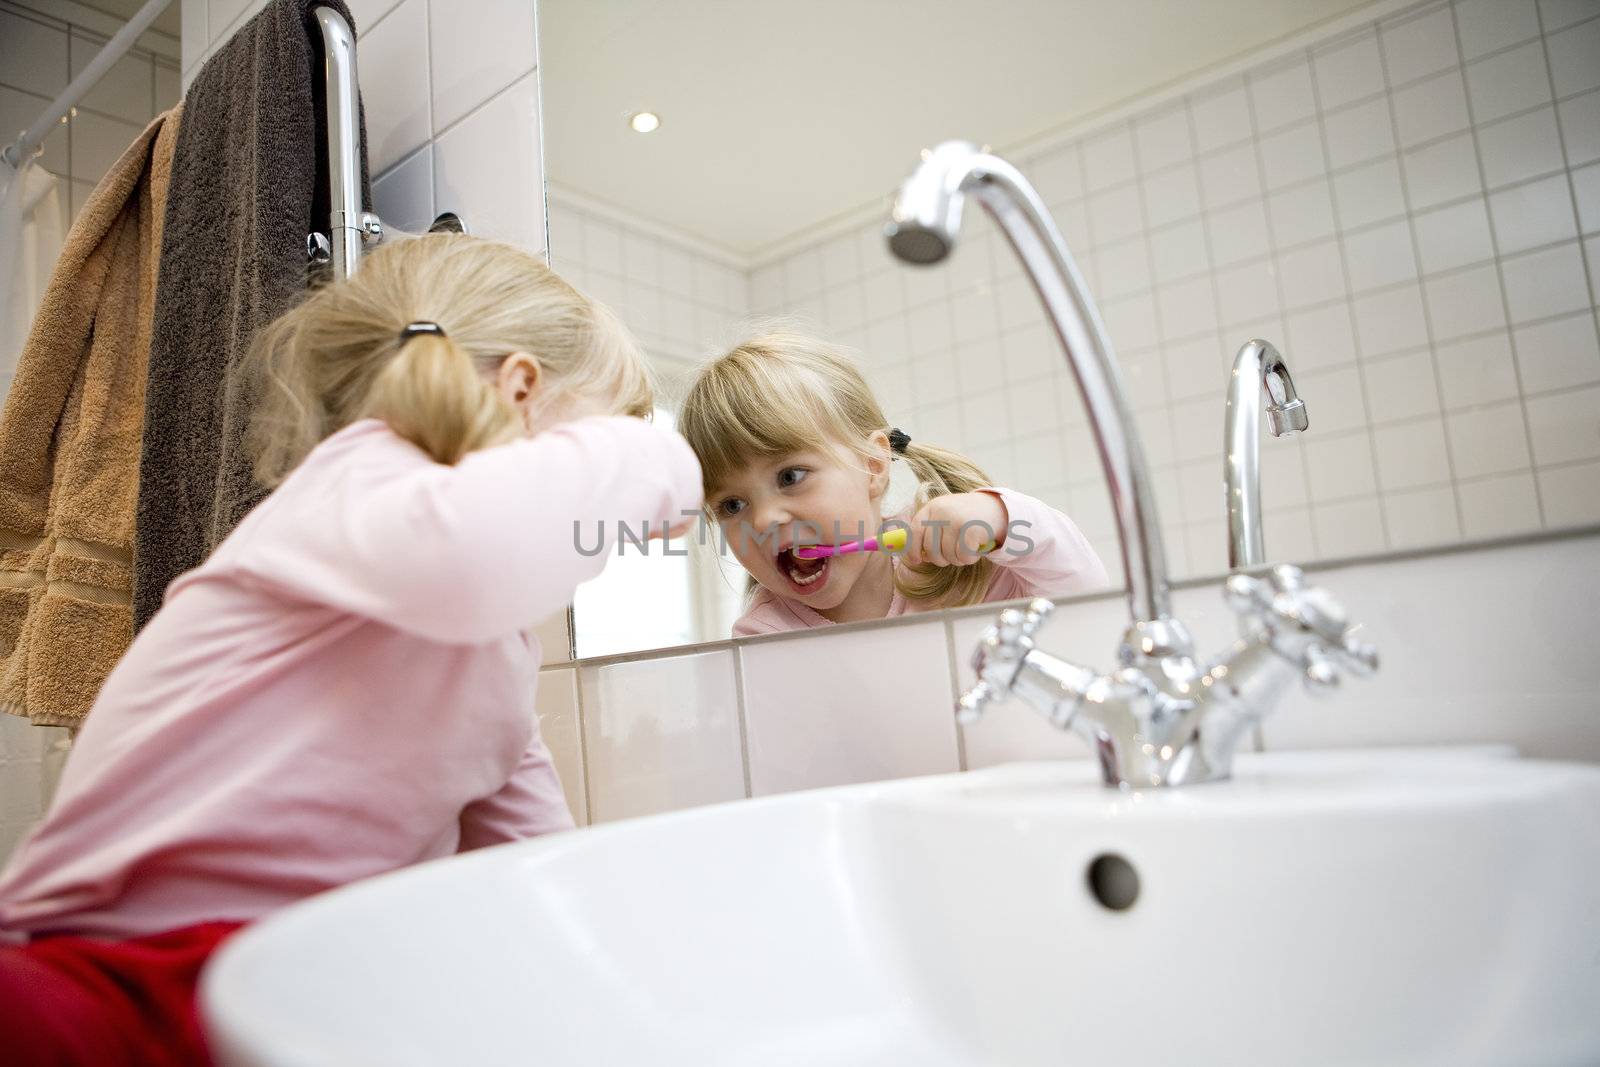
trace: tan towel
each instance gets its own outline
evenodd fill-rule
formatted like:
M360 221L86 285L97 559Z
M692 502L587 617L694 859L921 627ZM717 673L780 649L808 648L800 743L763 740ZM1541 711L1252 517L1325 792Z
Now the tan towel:
M160 243L180 111L176 108L153 120L96 187L71 228L30 331L0 422L0 709L44 725L78 725L87 713L103 682L131 640L131 562L147 362L153 322Z
M241 442L249 414L248 396L231 408L225 403L230 374L239 367L256 333L300 300L305 293L307 232L329 230L321 34L310 11L328 5L350 20L342 0L275 0L238 30L198 73L185 96L184 126L174 162L173 193L166 218L154 346L150 358L136 536L133 619L137 630L159 609L170 581L199 564L262 496ZM368 188L363 135L361 158L363 204Z

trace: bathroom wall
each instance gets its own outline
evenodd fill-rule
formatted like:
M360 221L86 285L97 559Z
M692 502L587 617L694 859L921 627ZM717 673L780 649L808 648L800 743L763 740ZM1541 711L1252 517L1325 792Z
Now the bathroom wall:
M149 120L179 99L178 40L154 31L146 31L43 144L42 167L64 180L58 191L64 226L73 220L97 182ZM31 124L122 24L116 19L81 5L59 0L0 1L0 140L7 141ZM0 863L43 812L61 756L51 748L66 741L65 729L36 727L14 716L0 714ZM12 383L10 371L0 375L0 404Z
M350 0L358 32L358 67L365 109L374 209L391 229L424 230L439 211L456 211L474 233L504 239L541 252L546 248L534 2L527 0ZM74 187L86 192L163 99L177 99L179 68L185 88L212 53L265 4L265 0L183 0L181 51L173 41L169 52L122 62L86 99L71 127L47 142L47 164L73 168ZM0 4L0 124L26 124L66 85L68 54L77 70L84 56L62 24L51 37L49 20L30 14L23 23L9 0ZM9 716L0 716L0 860L38 817L43 732ZM540 630L544 647L565 660L568 641L564 617L558 616ZM135 81L153 86L149 94L129 99ZM551 727L558 742L562 724Z
M1233 632L1214 577L1225 569L1220 483L1222 391L1236 346L1257 334L1281 343L1312 413L1311 433L1263 446L1268 545L1274 558L1328 562L1319 574L1384 650L1383 670L1320 704L1298 693L1264 727L1266 748L1507 741L1536 756L1600 760L1600 729L1585 645L1600 581L1600 365L1595 306L1600 223L1600 7L1592 2L1469 0L1384 8L1385 18L1150 98L1059 138L1014 152L1048 201L1106 314L1150 454L1175 571L1192 577L1175 602L1205 650L1221 649ZM1042 758L1082 758L1087 750L1021 707L1005 706L966 731L950 715L972 645L993 609L546 666L540 714L563 725L549 735L580 821L598 822L744 796ZM882 250L880 204L831 232L748 262L751 313L798 308L817 325L861 351L890 416L916 436L969 450L999 478L1039 487L1081 523L1109 562L1117 558L1110 511L1080 404L1011 255L985 219L973 218L953 260L927 272L895 267ZM1043 641L1048 649L1105 667L1127 616L1120 596L1108 595L1064 606ZM585 234L582 218L553 243L558 268ZM602 272L627 281L626 259ZM632 321L625 283L617 306Z
M1263 446L1267 542L1276 557L1307 561L1600 522L1600 353L1596 325L1600 241L1600 8L1591 3L1467 0L1424 5L1121 113L1046 144L1005 151L1040 188L1100 306L1136 408L1177 575L1215 574L1226 567L1219 471L1223 389L1237 348L1256 335L1280 345L1311 414L1311 433ZM915 437L967 451L1003 483L1020 485L1069 511L1109 562L1115 558L1112 514L1080 399L1014 255L976 208L954 261L918 271L893 263L882 244L880 205L853 226L757 265L750 276L753 311L799 307L824 330L858 349L890 414Z

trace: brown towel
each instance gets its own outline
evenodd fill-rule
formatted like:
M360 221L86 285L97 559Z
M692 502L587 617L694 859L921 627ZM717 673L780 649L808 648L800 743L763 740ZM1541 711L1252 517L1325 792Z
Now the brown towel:
M158 610L170 581L198 564L261 497L240 442L248 412L224 413L225 385L259 330L294 304L305 288L307 233L329 230L321 34L309 11L312 6L331 6L348 20L349 12L339 0L275 0L241 28L202 69L188 91L165 227L154 340L149 365L135 551L134 622L137 630ZM363 129L361 158L363 204L368 192Z
M146 372L155 306L160 245L180 111L178 107L155 119L99 182L70 231L31 329L0 422L0 709L44 725L78 725L87 713L102 683L131 640L132 548Z

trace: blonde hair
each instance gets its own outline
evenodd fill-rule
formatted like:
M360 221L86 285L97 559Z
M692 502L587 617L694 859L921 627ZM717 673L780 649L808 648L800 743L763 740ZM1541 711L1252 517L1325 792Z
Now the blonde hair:
M533 255L507 244L460 234L431 234L391 240L362 260L359 271L348 280L320 288L257 335L238 381L250 412L244 440L258 483L274 487L325 437L362 418L377 417L438 462L453 465L470 452L513 439L523 432L522 418L491 381L500 364L511 352L529 352L540 364L541 410L560 399L577 398L614 413L648 416L653 394L639 347L610 310L582 295ZM402 340L401 330L414 320L437 323L444 334L416 333Z
M819 339L795 332L772 330L749 339L705 366L687 393L677 425L700 459L707 497L750 462L805 450L830 451L842 445L865 461L874 455L868 441L875 432L887 432L891 427L865 379L844 350ZM905 597L951 606L980 603L991 579L994 564L986 559L967 567L939 567L931 564L897 568L895 583ZM901 455L918 482L914 510L940 495L968 492L993 484L971 460L953 451L913 441Z

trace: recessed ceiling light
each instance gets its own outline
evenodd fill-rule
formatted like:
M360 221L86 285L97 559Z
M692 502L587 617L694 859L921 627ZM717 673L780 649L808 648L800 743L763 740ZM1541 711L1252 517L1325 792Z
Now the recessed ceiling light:
M660 119L657 114L647 111L642 111L632 115L629 120L629 124L634 131L641 133L647 133L655 131L660 125Z

